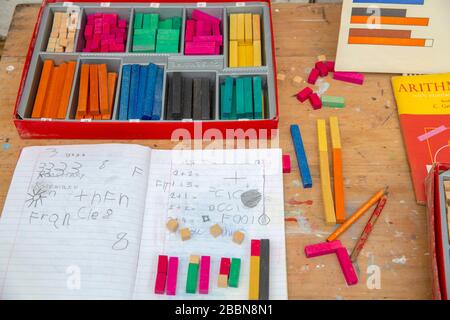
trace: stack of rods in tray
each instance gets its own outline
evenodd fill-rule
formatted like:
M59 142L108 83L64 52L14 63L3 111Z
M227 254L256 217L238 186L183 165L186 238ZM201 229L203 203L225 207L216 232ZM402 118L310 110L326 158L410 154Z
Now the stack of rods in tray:
M112 116L114 103L114 99L116 87L117 77L118 76L116 72L108 72L106 64L82 64L81 67L80 82L78 96L78 103L75 118L76 119L110 120Z
M260 15L249 13L240 13L236 14L230 14L229 21L229 68L244 67L257 67L262 65L261 46L261 38Z
M75 35L78 23L79 16L77 12L55 12L54 14L52 27L47 46L46 51L59 53L66 52L74 52L75 39Z
M58 65L56 65L55 61L49 59L44 62L31 116L33 118L42 118L65 119L69 102L76 65L76 61L63 62Z
M161 116L164 69L152 63L147 65L133 64L127 64L123 66L120 93L118 120L160 120Z
M182 20L181 17L177 16L165 19L160 19L160 15L155 13L136 13L134 16L134 22L132 52L146 52L169 53L179 53L179 46Z
M264 119L264 99L261 76L254 76L252 77L239 77L235 78L231 77L226 77L224 83L220 85L220 118L223 120L250 119Z
M212 100L213 96L211 88L212 80L204 76L196 76L192 78L187 76L183 76L181 72L174 72L168 80L167 93L167 102L166 106L165 119L170 120L192 119L195 120L213 120L215 117L212 106Z

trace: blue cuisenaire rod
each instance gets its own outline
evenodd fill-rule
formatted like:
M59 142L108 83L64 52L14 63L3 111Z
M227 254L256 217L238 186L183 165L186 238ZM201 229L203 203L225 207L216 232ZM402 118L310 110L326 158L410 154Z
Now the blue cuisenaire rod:
M353 3L370 3L389 4L394 4L413 5L423 5L425 0L353 0Z
M291 125L290 130L295 151L301 178L302 178L303 188L312 188L312 179L307 159L299 126L297 125Z

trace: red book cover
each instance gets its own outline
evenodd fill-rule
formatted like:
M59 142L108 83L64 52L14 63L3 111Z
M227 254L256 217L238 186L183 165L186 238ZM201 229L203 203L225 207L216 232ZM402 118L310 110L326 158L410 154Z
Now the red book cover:
M439 162L443 163L450 162L450 74L438 74L434 75L406 76L392 77L392 84L397 105L402 133L409 163L417 202L424 205L426 201L425 188L425 178L434 163Z

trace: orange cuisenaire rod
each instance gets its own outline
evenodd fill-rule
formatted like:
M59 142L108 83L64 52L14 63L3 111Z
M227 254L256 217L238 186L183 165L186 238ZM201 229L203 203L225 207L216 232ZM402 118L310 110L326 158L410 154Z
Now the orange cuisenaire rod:
M108 85L107 72L107 68L106 64L99 64L98 67L98 75L99 91L99 95L100 113L103 114L107 114L108 112Z
M61 63L57 74L57 81L56 85L55 90L52 94L51 106L49 110L49 118L56 118L60 104L62 96L65 78L66 78L67 67L68 63Z
M89 81L89 70L90 72L89 64L82 64L81 67L80 83L79 87L78 102L77 110L75 119L82 119L85 114L86 116L88 109L88 103Z
M336 220L337 223L341 224L345 222L344 190L343 176L342 153L341 140L340 135L338 118L334 116L329 119L330 123L330 127L332 146L333 179L334 183L333 187L334 189L334 200Z
M412 39L400 38L378 37L354 37L350 36L348 43L351 44L356 44L379 45L387 45L406 46L410 46L425 47L427 39L418 39L410 38Z
M56 117L58 119L64 119L66 116L66 114L69 102L72 86L75 71L76 63L75 61L69 61L67 65L67 67L62 94L59 106Z
M52 75L50 84L48 90L47 96L45 100L45 105L41 115L42 115L43 118L51 118L53 105L55 103L56 99L55 94L57 90L58 86L58 81L60 77L61 64L60 66L56 66L54 67Z
M371 16L351 16L351 24L381 24L398 25L421 26L428 26L429 22L429 18L399 17L376 17L375 19Z
M38 118L42 117L43 110L45 105L45 101L48 93L48 89L50 86L51 78L54 67L54 63L53 60L45 60L41 74L41 75L37 93L35 100L31 117L34 118Z
M364 204L347 220L338 228L327 238L327 241L333 241L336 239L343 233L352 225L371 207L377 202L380 200L383 195L387 192L387 188L385 188L376 193L375 195Z
M113 72L109 72L108 75L108 113L104 115L102 115L102 119L106 120L110 120L112 115L113 111L114 100L116 87L117 77L117 73Z
M89 75L90 73L89 82L89 111L91 115L95 115L100 114L99 103L99 91L98 70L98 65L94 64L91 64L89 68Z

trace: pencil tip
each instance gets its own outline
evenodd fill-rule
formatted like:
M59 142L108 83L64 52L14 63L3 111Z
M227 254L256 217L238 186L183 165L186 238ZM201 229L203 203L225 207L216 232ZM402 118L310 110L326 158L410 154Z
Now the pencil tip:
M389 186L386 186L384 190L384 194L387 195L389 194Z

